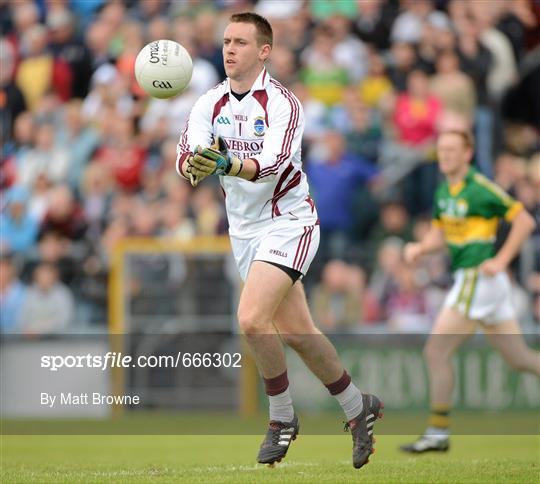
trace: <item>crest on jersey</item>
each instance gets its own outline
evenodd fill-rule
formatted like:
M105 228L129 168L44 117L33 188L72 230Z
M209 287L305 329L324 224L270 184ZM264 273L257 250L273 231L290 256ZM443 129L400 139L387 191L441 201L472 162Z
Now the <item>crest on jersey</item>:
M257 136L263 136L265 132L265 121L264 117L256 117L254 120L254 134Z
M463 217L467 215L468 208L468 204L466 200L462 199L458 199L456 203L456 210L457 214L459 217Z

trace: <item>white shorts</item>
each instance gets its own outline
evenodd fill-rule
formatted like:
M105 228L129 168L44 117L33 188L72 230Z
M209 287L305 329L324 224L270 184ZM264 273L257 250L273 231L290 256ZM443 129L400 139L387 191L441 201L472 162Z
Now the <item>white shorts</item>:
M469 319L491 324L515 319L516 315L513 307L511 285L507 274L503 272L499 273L492 277L480 274L477 268L459 269L454 273L455 281L445 301L445 306L454 308Z
M254 237L247 239L236 238L231 236L232 251L242 280L246 280L251 263L255 260L266 261L279 264L293 269L305 275L318 249L320 238L319 225L303 225L295 221L294 223L281 222L273 224L268 230L262 232Z

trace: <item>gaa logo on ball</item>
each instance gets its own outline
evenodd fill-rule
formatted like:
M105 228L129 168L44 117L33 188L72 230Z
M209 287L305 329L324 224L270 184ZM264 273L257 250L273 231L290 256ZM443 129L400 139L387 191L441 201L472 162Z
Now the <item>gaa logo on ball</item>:
M137 56L135 64L135 76L139 84L150 96L163 99L170 98L184 91L188 86L192 76L193 66L191 57L185 48L176 42L169 40L156 40L148 44L141 50Z

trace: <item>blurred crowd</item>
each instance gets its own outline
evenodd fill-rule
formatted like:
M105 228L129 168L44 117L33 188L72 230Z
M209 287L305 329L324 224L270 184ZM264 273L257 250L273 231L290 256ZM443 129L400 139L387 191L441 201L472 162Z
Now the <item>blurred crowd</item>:
M3 331L45 332L66 330L72 324L107 324L107 283L112 247L126 237L192 238L197 235L227 234L227 224L218 184L209 178L195 190L175 173L176 143L194 100L224 78L220 37L231 13L253 9L269 19L274 29L274 48L267 69L302 101L305 113L304 164L321 219L321 246L306 283L315 318L323 328L336 330L381 322L396 331L427 331L451 281L445 254L432 256L417 267L408 267L400 257L403 243L420 238L429 226L432 197L439 178L433 145L438 130L451 127L473 129L476 139L475 166L522 202L536 216L540 206L539 119L529 107L540 105L538 84L527 92L527 76L538 76L540 5L528 0L340 0L336 1L158 0L131 1L74 0L0 1L0 89L1 194L0 219L0 324ZM183 44L194 59L193 79L187 92L169 101L148 98L135 82L133 71L136 54L148 41L167 37ZM540 322L540 235L539 231L513 267L515 300L521 320Z

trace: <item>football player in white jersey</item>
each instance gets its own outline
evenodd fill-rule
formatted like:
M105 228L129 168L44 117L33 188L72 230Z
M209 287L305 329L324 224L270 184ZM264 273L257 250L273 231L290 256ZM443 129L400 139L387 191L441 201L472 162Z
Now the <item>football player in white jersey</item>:
M301 142L304 126L302 106L294 95L268 74L264 65L272 50L272 29L267 20L254 13L233 14L224 33L223 57L227 79L204 95L195 103L178 144L177 172L197 186L206 176L218 175L224 192L232 248L244 285L238 309L238 320L264 381L270 408L270 423L258 456L258 462L272 465L283 458L300 429L291 400L283 342L291 346L343 407L353 437L353 466L359 468L366 464L373 449L373 428L375 419L381 416L382 402L376 397L359 391L342 365L334 347L313 323L300 279L306 273L318 247L319 231L317 214L301 164Z

